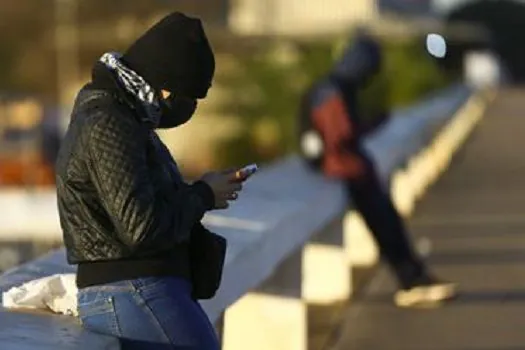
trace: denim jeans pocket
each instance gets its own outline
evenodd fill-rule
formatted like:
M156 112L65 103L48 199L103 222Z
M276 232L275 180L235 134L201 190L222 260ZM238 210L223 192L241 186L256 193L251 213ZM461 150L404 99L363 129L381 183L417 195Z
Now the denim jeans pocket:
M79 316L83 326L87 329L99 333L115 336L120 336L120 329L114 306L114 300L112 296L105 295L105 293L87 293L85 294L79 293L78 302L78 308Z

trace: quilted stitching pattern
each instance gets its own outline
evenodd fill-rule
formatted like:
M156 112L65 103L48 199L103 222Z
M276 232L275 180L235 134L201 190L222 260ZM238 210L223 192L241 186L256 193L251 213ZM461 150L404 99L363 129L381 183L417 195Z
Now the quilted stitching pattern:
M115 259L154 254L168 249L178 242L187 240L194 224L202 219L205 210L202 198L188 185L183 183L174 161L158 137L150 137L150 131L129 113L129 109L107 96L96 100L91 108L77 108L74 113L57 162L57 190L61 223L64 233L64 239L70 263L107 259ZM83 96L76 101L78 106L89 96Z

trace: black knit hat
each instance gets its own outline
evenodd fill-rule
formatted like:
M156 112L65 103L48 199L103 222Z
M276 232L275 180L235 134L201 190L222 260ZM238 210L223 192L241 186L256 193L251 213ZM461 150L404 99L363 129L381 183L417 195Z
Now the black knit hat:
M215 68L215 62L213 53L204 31L202 24L199 19L189 17L179 12L175 12L163 18L132 44L122 57L123 61L139 74L157 90L164 89L176 95L178 94L194 98L204 98L211 84Z

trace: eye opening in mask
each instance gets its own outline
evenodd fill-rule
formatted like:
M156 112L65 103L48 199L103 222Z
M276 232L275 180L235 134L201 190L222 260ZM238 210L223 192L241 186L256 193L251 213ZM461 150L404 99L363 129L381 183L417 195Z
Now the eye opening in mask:
M162 89L160 94L161 100L161 101L165 103L169 106L172 105L175 100L178 100L183 103L192 104L196 103L197 99L190 97L182 95L176 95L167 90Z
M166 90L161 90L161 94L160 99L161 103L165 105L166 107L171 108L173 105L176 99L176 95Z
M163 100L165 100L169 98L172 94L171 91L163 89L161 89L161 91L160 95Z

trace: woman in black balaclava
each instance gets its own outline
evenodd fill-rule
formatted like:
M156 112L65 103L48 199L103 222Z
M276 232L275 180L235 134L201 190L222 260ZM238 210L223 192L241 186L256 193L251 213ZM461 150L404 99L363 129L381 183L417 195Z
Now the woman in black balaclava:
M92 80L78 94L67 132L60 149L57 164L57 188L60 219L69 263L77 265L78 311L83 324L87 329L121 338L124 349L160 349L165 348L220 349L212 324L196 300L212 298L220 283L226 245L224 238L207 231L200 222L206 211L228 207L228 201L236 199L244 178L236 178L233 170L206 174L192 185L184 182L170 153L155 133L154 129L175 127L188 121L195 111L198 99L204 98L211 85L215 67L214 56L200 21L174 12L156 24L137 40L124 54L105 53L94 66Z

